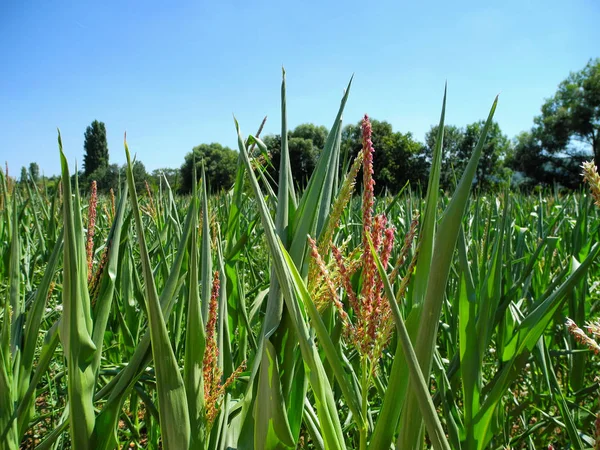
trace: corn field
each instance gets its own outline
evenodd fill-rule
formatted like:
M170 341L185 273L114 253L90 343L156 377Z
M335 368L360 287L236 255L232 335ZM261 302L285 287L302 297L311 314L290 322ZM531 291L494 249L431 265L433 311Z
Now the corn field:
M58 135L63 182L53 193L31 182L18 185L6 174L0 174L0 449L162 449L440 449L597 448L600 367L594 340L576 325L594 327L600 304L599 215L592 194L554 191L532 196L506 190L490 196L473 192L473 182L485 139L498 100L494 100L478 145L452 193L440 192L439 182L446 101L444 93L438 136L427 187L404 190L396 196L374 196L373 157L369 117L363 119L363 150L353 162L340 153L342 117L351 86L347 87L319 161L305 190L299 192L292 182L287 137L285 74L281 91L281 160L278 180L268 180L269 151L257 135L244 135L236 121L239 151L236 181L229 191L212 195L201 170L190 197L175 196L165 179L158 191L137 192L130 154L125 141L128 171L119 193L98 197L94 183L82 199L77 175L72 175Z

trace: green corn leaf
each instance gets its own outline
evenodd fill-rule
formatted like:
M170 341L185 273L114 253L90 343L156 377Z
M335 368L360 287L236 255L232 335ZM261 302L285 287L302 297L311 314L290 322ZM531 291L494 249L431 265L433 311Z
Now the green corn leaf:
M9 300L11 315L5 314L6 321L10 317L11 330L10 337L10 354L14 361L20 358L22 350L22 344L24 317L24 307L21 292L21 270L20 266L21 254L21 241L18 228L18 212L17 195L13 195L13 215L12 220L13 232L10 249L9 276ZM18 378L18 373L14 375Z
M204 168L202 165L202 212L203 216L202 225L202 236L201 259L202 281L203 279L201 296L202 308L202 318L204 323L206 323L208 316L209 305L211 293L212 267L211 245L210 232L210 219L208 215L208 208L206 188L206 177L204 173Z
M255 349L254 336L250 328L244 299L242 298L241 281L238 275L237 265L241 251L247 243L249 233L241 233L241 210L243 203L243 190L245 169L240 155L237 161L235 182L229 206L229 211L225 233L226 246L225 251L225 266L227 297L231 323L233 330L239 329L239 344L240 350L238 356L237 365L247 358L247 348L249 340L253 342L253 347ZM234 340L234 335L230 334L230 339Z
M413 305L417 307L420 311L426 292L433 252L433 248L437 218L437 214L439 191L439 181L441 168L443 141L445 118L447 90L447 86L445 86L441 114L438 129L438 133L434 149L425 203L425 210L422 216L421 229L418 240L419 244L419 256L417 261L414 281L413 298Z
M585 448L574 421L573 415L558 381L555 371L551 363L551 357L543 338L540 338L537 343L532 352L538 361L542 372L547 383L548 390L556 402L572 444L576 448Z
M33 412L34 401L36 392L36 388L48 369L55 355L55 351L59 343L59 335L58 330L60 323L60 319L47 331L40 351L40 355L38 359L35 372L28 385L26 391L22 397L15 415L18 423L19 436L23 436L28 428L31 416ZM0 437L0 442L3 440Z
M263 448L276 449L295 448L295 441L285 414L281 414L284 403L283 395L281 390L280 377L275 349L270 341L266 338L265 347L258 377L257 398L261 400L254 403L255 426L254 445L256 449Z
M87 284L87 265L81 218L81 209L78 189L77 176L75 176L75 192L72 196L68 164L62 149L60 134L58 138L62 170L62 181L64 194L63 209L64 232L63 291L63 318L61 322L60 335L67 361L70 429L72 443L74 450L84 450L91 449L91 439L95 421L95 416L93 404L94 374L92 363L97 348L92 339L92 321L90 313L90 302Z
M463 384L464 408L464 421L467 432L471 432L474 414L479 411L479 400L481 389L481 381L480 364L481 358L477 332L477 299L473 279L467 258L467 251L464 233L464 229L461 228L458 244L458 249L461 271L460 280L461 286L459 300L459 349L461 371ZM470 441L473 437L467 436L466 441Z
M279 329L279 334L284 336L291 331L286 326L287 320L281 321L284 313L284 302L277 275L272 267L265 315L258 344L258 354L263 356L255 358L242 412L243 422L242 433L242 440L246 442L254 442L257 436L265 435L267 431L264 427L274 420L281 421L284 416L288 425L276 428L283 431L282 441L286 440L286 430L291 429L285 400L281 403L270 402L266 397L262 398L251 395L254 391L258 392L255 382L255 378L263 361L267 361L265 342ZM282 68L281 101L281 155L279 171L277 207L274 229L279 238L288 246L290 212L291 206L289 201L294 199L293 185L287 140L286 85L285 72ZM284 362L284 371L288 379L293 371L289 361L293 362L293 353L284 349L283 353L289 357ZM302 402L291 409L291 414L294 425L299 424L302 411ZM247 141L257 145L263 152L267 150L263 143L258 139L252 138ZM304 387L303 372L295 385ZM240 150L240 159L246 163L244 156ZM272 381L279 384L283 381L278 379ZM281 386L277 386L272 389L283 390ZM260 394L264 396L266 392L261 389ZM247 166L248 173L252 171L251 167ZM299 427L295 426L295 431L299 432ZM279 341L291 341L283 338ZM253 415L248 414L252 409Z
M306 399L305 404L305 412L303 416L305 425L314 445L316 449L321 450L325 450L325 445L322 438L319 427L318 419L310 403Z
M345 449L344 439L335 403L332 394L332 390L327 378L319 355L313 341L310 337L307 325L294 293L291 277L283 255L279 247L274 225L251 165L239 127L236 120L236 126L238 133L238 145L246 166L250 180L258 205L269 250L273 259L276 274L282 290L286 306L289 310L292 324L299 343L303 359L308 369L309 381L315 397L319 419L326 448L331 449Z
M489 345L494 324L495 314L498 308L500 301L502 286L502 260L504 256L504 241L505 231L508 225L510 199L506 192L505 205L502 221L497 232L491 256L492 265L485 280L479 307L479 317L477 323L477 333L480 349L479 348L480 361L478 366L481 366L484 352Z
M36 386L38 383L34 384L30 381L36 349L37 349L38 337L49 291L52 280L55 276L63 247L63 234L61 230L58 238L45 269L43 277L35 293L32 306L27 315L25 326L23 355L21 359L21 364L19 386L19 410L23 412L17 414L19 425L19 431L21 436L26 432L25 428L29 423L33 406L33 399L31 393L27 395L31 388L31 385ZM37 365L36 374L41 369L48 366L43 364L44 358L40 358ZM51 352L49 356L53 356Z
M19 447L19 439L18 434L17 421L13 420L14 406L13 391L14 393L12 374L8 369L9 365L10 357L5 346L0 346L0 430L4 430L0 436L0 442L3 448L10 450L17 450Z
M96 420L96 428L94 432L95 445L98 450L108 450L114 448L118 442L116 432L122 405L137 380L141 375L152 359L150 330L146 330L127 365L124 369L94 396L97 400L109 395L108 399ZM190 203L187 213L175 260L171 267L169 275L160 296L160 303L165 319L169 318L174 306L180 286L181 270L186 253L186 249L191 233L192 213L193 203ZM137 274L133 275L137 278Z
M51 283L56 274L57 269L63 246L63 234L61 232L57 241L51 254L42 279L39 284L34 296L31 309L29 310L25 324L24 344L23 356L21 362L21 380L19 384L23 388L27 389L28 385L36 349L39 331L40 330L46 304L46 300L48 295Z
M36 210L33 214L35 229L38 237L37 241L39 244L41 253L44 254L46 253L46 240L44 235L42 231L42 227L40 221L41 214L38 214ZM32 207L34 210L38 204L44 204L41 202L36 202L40 198L36 196L36 200L35 201L31 189L30 184L26 183L27 192L31 201ZM37 195L37 191L35 188L34 191ZM44 212L44 208L42 206L42 212Z
M424 375L421 369L408 332L393 292L392 286L379 257L374 247L370 236L367 233L371 253L377 265L379 274L384 284L385 294L391 308L399 339L409 370L411 381L415 388L415 395L431 441L434 449L439 449L450 450L450 446L446 438L445 433L437 415L435 407L429 394L428 384L425 380Z
M453 254L478 163L488 131L492 123L493 117L497 104L497 97L492 106L478 143L472 155L454 194L441 219L439 230L436 234L431 265L428 272L427 289L423 305L417 337L415 343L415 351L424 374L428 378L431 370L431 366L444 293L452 262ZM403 412L402 428L398 439L397 446L403 449L417 449L421 447L421 437L422 421L419 414L416 396L409 383L405 408ZM417 272L420 266L417 262Z
M184 385L175 356L173 352L155 284L145 239L145 232L140 213L129 150L125 142L125 149L127 160L127 180L129 187L133 212L138 236L142 266L145 283L145 296L151 340L152 352L155 365L159 403L160 421L163 444L166 450L186 450L190 444L190 422Z
M565 300L566 296L583 277L600 252L600 244L594 244L587 258L580 264L573 260L574 269L566 281L555 291L540 303L523 319L508 345L513 350L507 354L510 358L492 382L491 388L474 421L474 434L478 450L485 448L492 436L490 432L493 416L501 398L510 384L518 375L521 368L524 364L528 355L533 349L542 334L555 313Z
M336 349L322 318L315 305L301 276L282 243L280 243L280 248L293 278L294 286L296 292L298 296L303 302L305 310L310 318L312 327L315 331L318 340L323 349L328 362L330 365L347 404L359 428L364 422L364 418L360 406L360 396L355 390L353 385L344 370Z
M397 428L406 391L408 380L408 368L406 364L402 344L399 340L396 345L393 361L386 389L383 398L383 404L381 408L380 414L377 419L369 445L369 449L389 448L393 441Z
M184 365L184 377L191 430L191 448L205 449L204 411L205 405L204 395L203 362L206 344L205 328L198 286L198 242L197 229L198 205L195 170L194 166L191 202L193 206L190 242L190 268L188 274L189 295L187 312L185 354ZM202 181L203 185L202 200L203 234L208 231L208 213L206 203L206 190L204 173L202 173ZM202 285L210 285L210 266L205 262L203 273Z
M94 323L92 338L97 349L93 365L96 378L100 367L101 353L105 333L113 301L117 271L119 260L119 252L121 237L121 231L123 226L128 188L126 185L122 192L111 229L107 238L107 260L101 276L99 282L98 294L96 299Z

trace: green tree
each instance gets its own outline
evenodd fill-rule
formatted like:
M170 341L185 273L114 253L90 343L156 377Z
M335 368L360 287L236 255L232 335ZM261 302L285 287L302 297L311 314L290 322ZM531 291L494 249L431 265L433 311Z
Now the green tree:
M229 148L216 143L211 144L202 144L193 148L193 150L185 156L185 160L180 170L181 176L181 187L180 192L184 193L188 193L192 191L193 167L194 156L196 163L197 171L198 175L203 161L209 189L214 192L223 189L228 189L234 184L238 156L237 152Z
M26 167L22 166L21 171L19 182L22 183L26 183L28 178L28 173Z
M88 190L92 181L95 180L98 184L98 192L107 193L112 189L116 193L119 188L119 184L123 184L126 179L126 165L119 166L118 164L109 164L108 166L100 168L87 177L85 185L81 187L85 190ZM138 160L133 160L132 168L136 189L138 193L145 192L145 183L148 177L144 164Z
M94 120L86 129L84 136L84 148L85 152L84 157L84 177L91 180L90 176L95 172L107 168L109 164L109 154L107 141L105 123ZM97 182L101 183L102 179L96 179Z
M593 154L596 165L600 165L600 59L591 60L581 71L571 73L568 78L559 84L556 94L545 102L541 109L542 114L535 119L535 127L539 129L539 135L543 148L549 152L555 154L559 152L570 154L577 154L583 151L589 151Z
M320 126L309 123L298 125L290 134L290 138L300 138L310 140L312 144L318 151L322 151L325 145L326 140L329 132L326 126Z
M534 127L531 131L521 133L514 139L511 151L506 160L506 166L514 170L513 183L528 190L537 186L549 186L555 184L571 189L575 189L581 184L580 167L582 162L590 158L584 152L574 152L568 155L561 153L557 154L547 151L543 145L539 128Z
M577 188L580 184L579 167L583 161L593 155L596 165L600 165L600 59L591 60L581 71L571 73L567 79L560 83L554 96L546 100L541 108L541 114L534 118L534 124L530 132L521 133L515 140L514 149L506 164L517 172L517 183L529 186L542 184L549 185L556 183L569 188Z
M29 166L29 174L34 183L37 183L39 179L39 167L37 163L35 162L31 162Z
M453 125L445 125L443 139L440 184L443 189L451 190L462 175L473 153L481 135L485 122L480 121L467 125L464 129ZM493 122L484 144L481 159L477 169L475 181L480 189L488 189L504 181L509 175L504 164L505 160L511 149L511 143L507 136L503 134L498 123ZM426 148L426 153L429 159L432 157L438 135L439 125L434 125L426 134L425 138Z
M425 147L413 138L411 133L394 132L390 123L371 119L372 133L372 140L375 151L373 165L376 192L387 190L392 193L398 192L408 180L414 186L426 180L428 166L425 155ZM347 162L358 154L362 147L362 141L361 122L354 124L349 124L342 130L342 151Z
M146 187L146 183L148 176L144 164L139 160L135 160L132 165L132 170L135 182L136 190L138 192L145 192ZM126 164L122 168L121 174L122 180L126 180Z
M316 165L318 158L324 147L328 133L326 126L319 126L308 123L299 125L293 130L288 133L288 146L290 157L292 176L295 185L300 188L305 187ZM278 172L280 163L281 145L281 135L266 135L263 140L270 154L271 167L267 170L274 185L278 179Z
M103 193L108 193L112 188L115 193L118 192L119 183L124 183L126 178L125 169L124 171L125 165L121 169L118 164L110 164L104 169L99 169L102 173L99 174L102 181L99 191Z
M445 125L444 130L442 150L442 158L440 178L440 186L447 190L455 186L455 180L458 180L468 161L465 161L463 147L463 143L465 135L462 129L453 125ZM429 161L431 161L439 130L439 125L433 125L425 136L425 140L426 154Z
M321 150L314 145L312 140L303 138L293 137L288 137L288 146L290 157L292 176L295 185L300 188L305 187L316 165L317 160ZM278 177L277 176L280 164L281 150L281 135L267 135L263 140L269 152L270 156L271 165L268 169L268 173L273 183L277 183Z
M170 188L174 191L180 191L180 184L181 174L179 169L167 168L161 168L153 170L150 176L150 181L154 188L158 188L158 187L165 178L169 184Z
M522 132L513 139L513 150L507 158L506 163L515 173L513 179L516 185L527 187L531 187L537 182L547 183L549 181L545 179L546 171L544 168L549 162L548 155L544 154L538 141L534 136L533 132Z
M477 185L481 189L488 189L505 181L508 177L510 171L504 165L505 160L511 149L511 143L508 137L503 134L497 122L493 122L489 130L483 146L482 155L477 167L476 178ZM474 151L482 133L486 121L478 121L467 126L464 132L464 136L459 153L462 167L465 167ZM462 171L458 175L462 175Z

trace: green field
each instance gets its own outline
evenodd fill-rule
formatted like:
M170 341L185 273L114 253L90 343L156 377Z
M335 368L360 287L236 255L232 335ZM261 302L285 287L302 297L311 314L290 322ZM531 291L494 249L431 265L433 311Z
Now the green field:
M268 181L268 151L261 140L238 130L239 156L235 181L231 189L212 195L201 170L190 196L175 195L164 179L156 190L136 190L129 152L127 178L113 196L80 195L78 177L73 176L59 140L62 175L61 187L49 192L41 183L18 183L2 174L0 190L0 448L83 449L144 448L187 449L415 449L596 448L599 372L593 344L567 327L567 317L583 327L598 316L600 281L598 233L600 219L592 196L583 192L546 191L532 196L506 189L486 194L474 193L472 187L487 130L492 124L495 102L470 162L449 193L439 190L445 99L427 187L402 190L397 196L373 195L372 161L378 154L370 145L370 123L363 120L363 149L356 160L344 163L340 150L341 120L348 89L306 189L293 186L287 142L283 140L278 180ZM284 84L282 92L282 136L287 136Z

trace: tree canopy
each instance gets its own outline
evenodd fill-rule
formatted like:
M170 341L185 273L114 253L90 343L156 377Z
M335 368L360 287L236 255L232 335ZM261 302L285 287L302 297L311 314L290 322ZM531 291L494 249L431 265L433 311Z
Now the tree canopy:
M34 183L37 183L39 179L39 172L40 174L39 165L35 162L31 162L29 166L29 174L31 178Z
M440 186L444 189L451 190L459 180L469 161L481 137L485 121L479 121L468 125L464 128L452 125L445 125L444 130L442 153L442 162L440 180ZM497 185L509 177L505 167L504 162L511 149L511 143L507 136L503 134L498 123L493 122L485 140L480 161L477 168L475 183L479 189L488 189ZM425 139L428 159L432 156L438 134L439 126L435 125L426 133Z
M411 133L394 132L390 123L382 121L371 119L372 133L372 140L375 153L373 162L375 186L377 193L386 190L392 193L398 192L409 179L413 186L425 182L428 170L424 146L413 138ZM362 148L362 137L360 123L347 125L342 132L342 151L347 159L356 157Z
M591 151L595 159L596 165L600 164L600 59L592 60L580 71L571 73L568 78L559 84L556 94L545 102L541 108L542 114L535 119L535 124L542 131L540 135L543 144L550 152L566 151L574 147L574 151L583 150Z
M153 188L157 188L162 182L164 185L164 178L169 184L170 188L174 191L179 191L181 188L180 184L181 174L180 169L166 168L160 168L152 171L150 178Z
M201 164L204 164L208 187L211 191L216 192L224 189L228 189L234 184L238 156L237 152L229 148L216 143L210 144L202 144L195 147L185 156L185 160L180 170L181 176L181 193L188 193L192 191L194 157L196 163L197 173L199 176L200 172Z
M477 167L476 178L478 188L485 190L507 181L510 171L504 165L504 161L511 151L511 142L507 136L503 134L497 122L493 122L484 141L481 158ZM481 120L468 125L464 131L464 137L461 148L461 157L464 162L463 169L464 170L480 139L486 121Z
M316 165L318 158L324 147L328 133L326 126L319 126L309 123L299 125L292 131L288 132L288 146L290 157L292 176L294 183L297 187L304 187L311 175ZM278 179L277 173L279 169L281 154L281 135L268 135L262 138L271 156L271 161L272 167L269 168L268 173L275 184Z
M109 153L107 141L105 123L94 120L86 129L84 136L84 174L86 178L90 177L94 172L107 168L109 163Z
M462 129L453 125L444 125L444 131L442 149L442 158L440 178L440 186L444 189L448 189L455 184L455 178L459 177L467 163L464 160L464 151L461 150L465 136ZM439 132L439 125L433 125L425 136L426 155L429 161L431 161Z
M580 184L579 166L583 160L593 157L597 166L600 164L600 59L590 60L582 70L572 73L559 85L556 93L544 102L541 108L541 114L534 119L534 124L530 132L517 135L514 154L508 163L521 172L522 178L529 184L556 182L566 187L574 187Z

